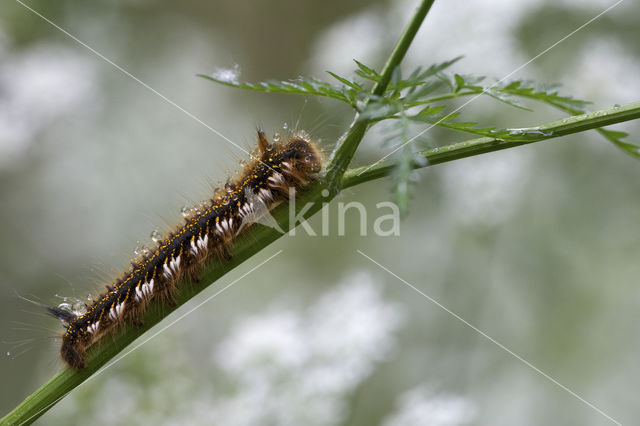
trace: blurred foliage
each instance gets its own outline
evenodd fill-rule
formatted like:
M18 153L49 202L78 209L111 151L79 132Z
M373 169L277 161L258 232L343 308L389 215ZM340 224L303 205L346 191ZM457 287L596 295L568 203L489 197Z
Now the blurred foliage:
M393 354L347 399L352 424L377 424L393 410L399 395L427 381L470 399L479 407L477 424L569 424L604 424L598 414L557 388L354 253L361 248L401 276L624 423L632 423L638 413L633 393L640 376L636 335L640 241L635 229L640 217L640 172L637 162L584 133L560 143L548 143L456 162L420 172L410 210L399 238L360 237L357 217L349 217L344 238L314 238L303 235L278 243L288 256L204 307L177 334L162 334L109 370L109 376L127 380L134 392L143 392L148 403L162 403L176 377L196 381L179 366L207 367L210 346L224 337L234 321L264 311L265 304L284 311L297 301L310 305L348 271L366 269L385 281L385 298L402 303L407 319ZM3 242L0 259L3 342L35 338L26 354L6 344L11 354L0 365L5 384L0 392L1 411L7 411L57 369L57 322L41 318L37 308L17 302L14 291L51 304L57 294L86 294L99 288L126 263L138 240L146 240L155 223L179 220L180 194L200 199L203 178L224 179L238 153L91 54L18 4L7 2L0 13L2 67L18 64L38 47L48 49L54 44L92 62L95 92L37 132L19 158L0 171L0 217ZM36 1L26 3L234 139L251 146L255 124L279 132L283 122L296 123L330 144L346 126L349 110L328 102L222 90L193 75L239 63L246 81L285 81L338 68L327 62L322 69L311 68L310 57L319 56L319 43L336 24L346 23L345 41L371 40L379 49L366 58L354 51L345 53L376 69L391 44L375 40L397 37L393 25L412 4L356 0L333 4L282 1L248 4L191 1L187 3L131 1L120 4ZM523 75L514 76L519 85L492 94L512 102L517 91L530 89L527 79L582 84L566 93L609 105L620 100L605 95L635 72L625 61L639 61L637 4L625 2L624 9L606 15L535 62ZM498 42L487 29L507 27L522 58L529 59L604 9L600 2L544 2L519 3L527 12L514 22L497 3L458 3L459 25L442 28L445 6L425 23L422 41L408 53L423 68L459 54L440 54L430 39L441 34L455 44L468 37L478 44ZM513 126L515 116L526 125L557 118L556 110L537 108L522 119L522 111L488 99L465 107L465 116L500 129ZM604 38L632 53L595 87L585 85L581 57ZM441 85L455 95L484 86L459 70L480 67L507 53L477 48L451 69ZM382 143L403 134L403 115L366 139L357 162L367 164L380 159ZM395 182L366 184L335 202L362 201L371 213ZM88 383L61 403L60 424L74 423L73 406L105 390L95 383ZM418 142L435 146L452 141L447 129L434 129ZM358 15L387 24L367 34L356 33ZM152 378L148 360L161 355L171 366ZM336 71L337 91L355 89L352 77ZM208 384L225 389L224 376L213 371ZM25 80L18 72L9 75L13 88ZM640 134L636 124L614 130ZM492 20L473 12L489 7ZM460 97L450 99L452 110L464 103ZM116 403L122 396L117 389L109 394ZM601 66L617 66L609 57ZM635 86L621 88L637 94ZM320 227L320 216L311 224Z

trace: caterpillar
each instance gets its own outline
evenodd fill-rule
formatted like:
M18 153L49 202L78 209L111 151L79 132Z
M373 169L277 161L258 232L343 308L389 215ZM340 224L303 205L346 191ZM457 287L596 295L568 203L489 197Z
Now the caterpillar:
M253 159L236 178L228 181L223 188L216 188L211 199L186 217L184 223L176 228L165 238L155 238L156 247L141 254L131 262L131 268L111 284L106 286L107 291L81 307L72 307L68 304L47 307L48 312L63 322L66 329L63 334L60 354L63 361L73 369L86 369L86 353L89 348L127 322L140 326L145 309L152 300L175 305L179 282L198 281L199 272L207 262L215 258L228 261L232 257L231 246L237 235L242 232L259 207L271 209L289 197L290 187L302 190L318 179L323 161L321 151L305 132L296 133L285 141L270 143L263 131L258 130L258 146L252 155Z

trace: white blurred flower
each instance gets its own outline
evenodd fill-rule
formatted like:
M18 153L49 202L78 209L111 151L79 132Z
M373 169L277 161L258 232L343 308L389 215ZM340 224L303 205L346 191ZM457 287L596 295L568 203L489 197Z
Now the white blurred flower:
M441 4L436 2L411 48L411 54L407 56L403 69L409 72L409 67L420 65L426 67L435 62L451 59L460 55L466 55L464 65L465 69L471 69L478 74L493 77L503 77L528 59L521 55L512 34L521 19L540 3L535 0L523 0L516 2L505 0L450 0ZM386 53L380 50L396 42L398 33L387 30L409 20L415 8L415 2L407 0L389 3L389 10L385 11L376 6L364 10L332 25L317 38L310 63L311 70L331 70L340 74L349 76L355 68L352 58L363 61L368 65L379 68L377 56Z
M578 55L574 69L581 71L566 79L567 93L576 93L581 97L591 99L599 99L604 107L609 107L614 103L622 104L636 101L640 90L640 82L637 77L640 72L640 62L628 51L615 40L605 38L595 41Z
M315 41L309 66L313 70L330 70L340 75L350 76L356 66L352 59L356 59L367 64L376 57L381 45L379 37L384 37L385 33L379 29L384 26L383 11L379 6L373 6L353 15L349 16L327 28Z
M530 163L528 153L521 150L510 150L457 161L446 165L441 173L442 184L447 202L443 207L448 215L470 225L477 225L496 226L508 219L514 211L518 203L523 187L529 176Z
M350 277L335 289L324 296L310 311L307 328L307 339L311 351L320 362L315 366L332 370L337 382L331 385L338 390L344 390L354 386L365 376L369 374L374 362L384 360L394 345L393 334L401 323L401 312L395 304L385 304L381 298L381 288L374 283L371 276L365 273L359 273ZM325 373L316 384L327 382L329 375Z
M271 312L265 314L247 318L233 328L229 337L221 343L217 351L217 361L222 368L233 375L246 373L250 369L274 368L285 369L294 369L306 362L308 355L304 340L302 325L300 316L293 312Z
M384 421L383 426L451 426L467 424L475 420L477 410L475 404L470 400L460 396L444 393L437 393L429 385L422 385L406 392L398 398L396 411Z
M272 310L239 321L221 342L212 342L214 354L210 371L200 369L187 361L180 362L170 354L171 346L159 351L143 348L154 367L145 373L144 368L136 370L143 376L157 372L161 384L144 388L136 385L136 375L99 377L100 381L84 392L75 392L52 412L53 418L67 425L67 420L81 415L85 422L95 424L115 424L140 423L170 425L206 425L210 424L243 425L269 424L280 425L331 425L341 423L347 416L349 396L373 371L377 363L386 360L395 344L393 335L401 325L400 307L383 299L381 287L368 274L355 274L327 293L306 310ZM212 385L211 373L221 369L233 385L231 389ZM118 405L117 412L103 408Z
M220 366L238 381L238 393L228 398L219 400L214 409L213 417L228 419L227 424L241 425L258 423L319 425L336 424L346 415L345 398L372 373L376 363L387 358L394 344L392 335L401 324L400 310L396 305L383 301L380 289L368 274L357 274L348 279L324 296L305 314L281 313L275 312L244 320L233 329L217 350L216 359Z
M86 57L71 49L52 44L40 44L23 52L14 54L5 51L0 67L0 168L10 165L28 149L36 135L58 118L73 111L83 99L90 97L94 87L94 71Z

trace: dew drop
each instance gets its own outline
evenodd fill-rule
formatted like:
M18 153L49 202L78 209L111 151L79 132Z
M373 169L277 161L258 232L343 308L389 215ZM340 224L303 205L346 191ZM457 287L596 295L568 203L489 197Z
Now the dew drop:
M297 136L303 139L307 140L311 138L309 133L303 130L302 130L297 133Z
M82 301L77 299L72 301L74 303L70 303L67 301L61 303L56 307L67 312L75 316L80 316L85 314L87 310L86 304Z
M85 303L83 301L77 300L72 306L73 311L72 311L76 316L80 316L85 314L87 312L87 308Z
M219 68L209 75L217 80L230 84L238 84L239 82L240 69L238 64L236 64L231 68Z
M7 351L6 354L9 358L11 355L10 351Z
M283 129L286 130L288 129L288 123L285 122L283 125Z
M62 303L60 303L57 307L62 310L64 310L68 312L72 312L73 311L72 306L70 303L64 302Z
M187 206L183 206L181 209L181 212L182 216L186 218L190 216L192 212L192 210L191 208Z
M154 243L158 244L161 241L162 237L159 231L154 229L150 235L150 237Z
M281 138L280 134L279 133L275 133L273 138L275 142L279 142Z
M134 254L137 256L144 256L149 255L150 251L144 244L137 240L136 247L134 250Z

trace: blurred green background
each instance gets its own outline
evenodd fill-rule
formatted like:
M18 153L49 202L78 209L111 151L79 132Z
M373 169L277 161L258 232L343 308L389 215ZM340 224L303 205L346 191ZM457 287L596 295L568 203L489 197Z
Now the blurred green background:
M398 237L360 236L355 215L349 216L346 236L337 236L336 203L357 200L368 206L370 232L378 203L390 199L388 181L378 181L347 190L331 207L330 236L282 238L171 316L167 324L280 249L283 253L76 390L40 420L40 424L429 424L528 425L549 424L604 425L612 422L356 252L362 251L620 422L633 425L638 419L640 268L640 163L591 132L420 170L409 215ZM0 15L0 333L4 355L0 363L0 412L7 412L61 368L56 337L61 324L16 295L49 304L97 292L125 266L139 242L149 244L152 229L166 230L180 219L180 208L207 197L210 185L225 179L245 154L15 1L3 0ZM380 68L417 2L383 1L156 2L137 0L118 2L38 1L27 4L239 145L252 148L258 125L270 135L296 125L310 132L328 150L353 118L349 109L332 101L233 90L194 76L238 65L242 80L291 79L301 75L326 78L325 70L351 76L354 58ZM408 54L404 70L465 55L454 71L501 78L613 4L614 0L511 1L437 1ZM512 76L562 84L564 93L593 101L592 110L640 100L639 3L627 0ZM562 114L537 104L533 113L509 109L490 100L479 100L464 108L462 115L488 125L520 127L560 118ZM370 132L354 162L367 165L384 154L380 132ZM441 145L462 139L459 134L428 132L430 142ZM631 123L615 127L630 132L636 144L640 139L640 124ZM321 229L321 217L313 217L311 226Z

